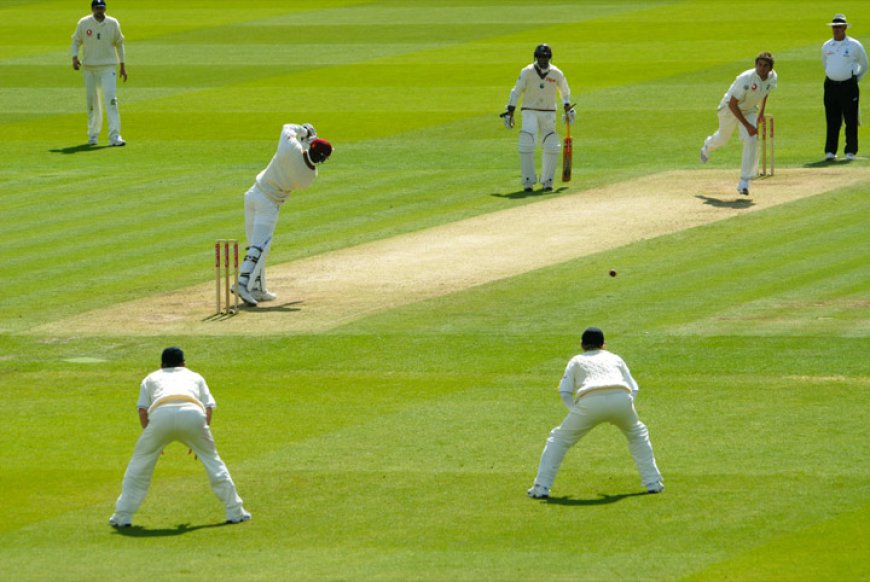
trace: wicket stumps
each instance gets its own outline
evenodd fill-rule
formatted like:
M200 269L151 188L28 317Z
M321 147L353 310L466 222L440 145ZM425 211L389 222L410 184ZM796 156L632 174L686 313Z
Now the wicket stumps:
M216 315L227 315L239 313L239 303L238 294L232 291L238 288L239 272L239 261L238 240L232 239L218 239L215 243L215 275L216 297ZM232 247L232 264L229 258ZM234 285L231 289L231 276Z
M762 146L762 169L760 173L761 176L769 175L773 177L775 169L775 135L774 131L775 125L775 121L773 116L766 116L761 119L760 126L760 131ZM770 156L770 171L768 175L767 171L767 155L768 138L769 136Z

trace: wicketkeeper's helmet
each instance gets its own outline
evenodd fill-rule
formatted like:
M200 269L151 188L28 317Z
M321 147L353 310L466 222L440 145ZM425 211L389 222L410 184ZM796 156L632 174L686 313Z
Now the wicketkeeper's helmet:
M538 65L542 68L546 68L549 66L549 62L552 58L552 51L548 44L541 44L536 47L534 54L534 57Z
M312 140L309 147L309 158L314 163L323 163L329 158L333 150L333 148L330 142L324 139L318 138Z

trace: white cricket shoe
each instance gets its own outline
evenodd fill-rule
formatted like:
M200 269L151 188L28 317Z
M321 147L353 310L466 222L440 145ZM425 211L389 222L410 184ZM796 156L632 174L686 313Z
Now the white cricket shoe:
M257 301L252 294L245 285L239 284L240 285L233 284L231 287L231 291L236 294L248 305L253 307L257 306Z
M707 163L709 159L709 153L707 149L706 145L700 149L700 159L702 163Z
M849 153L845 154L846 159L850 161L853 161L857 159L856 155L852 153Z
M232 517L228 517L226 521L227 524L237 524L252 520L252 514L247 511L242 509L240 514Z
M664 491L664 484L660 481L652 483L645 485L648 494L655 494L660 493Z
M276 294L264 289L251 289L251 294L257 302L266 302L273 301L277 298Z
M122 147L126 145L126 141L120 136L118 136L118 137L110 141L110 146L117 147Z
M748 196L749 194L749 186L747 180L740 180L737 187L737 193Z
M536 499L545 499L549 498L549 488L543 486L536 483L527 491L527 495L531 498Z
M92 136L88 138L88 145L90 146L94 146L98 144L98 139L96 136Z
M825 160L827 161L831 161L835 159L836 159L836 154L831 152L827 152L825 155Z
M131 517L127 514L123 514L115 513L109 519L109 525L116 528L122 528L131 527L132 523Z

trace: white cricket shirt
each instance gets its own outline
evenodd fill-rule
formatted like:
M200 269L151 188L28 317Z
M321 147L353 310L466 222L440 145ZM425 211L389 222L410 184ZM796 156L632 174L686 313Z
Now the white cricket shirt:
M736 97L740 109L744 114L756 110L758 106L777 86L777 76L775 71L770 71L767 80L761 80L754 67L738 75L720 102L717 110L727 109L732 96Z
M302 154L307 151L307 145L303 143L303 137L307 135L307 130L300 125L292 124L285 124L282 129L276 153L266 168L257 175L256 182L257 187L272 200L279 204L283 204L293 190L300 190L309 187L317 175L316 167L310 168Z
M829 40L822 45L822 61L826 76L833 81L844 81L856 76L860 81L866 73L868 68L868 58L862 43L846 35L843 41Z
M508 105L512 108L516 106L522 94L523 102L522 109L549 111L555 111L556 95L557 88L564 104L570 104L570 89L564 75L560 69L551 65L544 76L539 75L533 63L522 69L522 70L515 86L510 93Z
M137 403L137 408L149 409L155 402L161 399L174 396L183 399L193 398L207 408L216 408L216 404L203 377L185 367L176 367L172 368L163 368L149 374L141 383L139 399Z
M83 55L81 59L82 64L86 66L97 66L114 65L125 62L124 40L119 23L116 19L106 16L102 22L98 22L92 15L81 18L72 37L71 56L78 56L80 46L84 46Z
M572 358L569 362L559 386L559 392L572 393L575 401L585 394L598 390L612 388L623 389L633 395L638 391L638 386L624 361L617 355L604 349L586 351Z

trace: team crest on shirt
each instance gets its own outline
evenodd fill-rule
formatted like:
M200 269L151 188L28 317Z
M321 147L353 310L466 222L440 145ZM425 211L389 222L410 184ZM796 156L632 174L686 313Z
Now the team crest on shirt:
M93 35L93 31L90 29L86 30L86 36L91 36Z
M758 87L756 83L753 83L751 87L752 92L753 91L755 91L759 88Z

